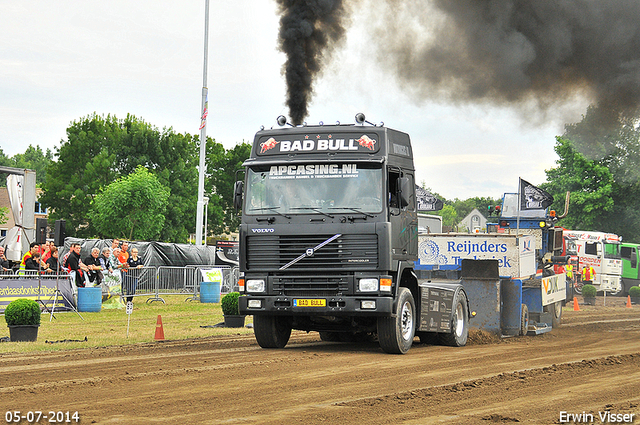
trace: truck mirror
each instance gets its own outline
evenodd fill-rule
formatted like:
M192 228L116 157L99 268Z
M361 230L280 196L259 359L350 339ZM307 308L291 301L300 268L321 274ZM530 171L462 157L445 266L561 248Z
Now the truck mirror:
M243 190L244 182L242 181L236 181L234 187L234 194L233 203L234 207L236 210L240 210L242 206Z
M402 177L399 179L400 195L400 199L399 208L403 208L409 205L411 197L413 193L412 190L414 190L411 183L410 179L407 177Z

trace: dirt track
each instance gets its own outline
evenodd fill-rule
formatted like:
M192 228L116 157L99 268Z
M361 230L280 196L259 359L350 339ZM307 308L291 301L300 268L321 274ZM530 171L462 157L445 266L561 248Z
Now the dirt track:
M583 307L579 313L565 307L563 326L546 335L499 340L476 333L471 343L464 349L416 344L405 356L385 355L375 343L360 344L322 343L316 334L294 333L288 346L280 351L259 349L252 337L216 338L53 353L3 355L0 360L0 414L8 410L33 411L78 411L82 423L251 424L330 424L345 423L378 424L426 424L433 423L462 424L521 423L544 424L560 423L560 412L593 414L595 423L601 423L597 412L634 414L634 423L640 423L640 306L625 309L624 300L608 297L606 307Z

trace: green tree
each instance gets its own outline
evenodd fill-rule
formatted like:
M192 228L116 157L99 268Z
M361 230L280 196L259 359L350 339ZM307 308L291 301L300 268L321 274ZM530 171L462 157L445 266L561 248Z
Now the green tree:
M576 150L573 142L561 137L556 137L557 142L554 148L559 158L556 162L558 166L546 171L548 181L539 186L554 196L554 202L550 208L560 211L564 210L565 195L567 191L571 192L569 214L558 223L568 229L591 230L606 230L601 226L606 226L606 213L612 211L614 204L612 194L614 181L612 175L607 166L598 161L590 160Z
M6 155L2 149L1 147L0 150L0 166L12 166L12 163L10 158L6 156Z
M442 209L436 215L442 216L443 227L447 227L455 229L458 224L459 220L458 219L458 215L456 210L453 206L449 204L445 204Z
M110 237L119 236L124 239L135 240L150 240L158 237L163 229L165 221L165 213L170 192L169 188L162 185L157 177L149 172L145 167L138 166L134 172L129 175L118 179L96 195L91 207L89 216L93 225L101 237Z
M39 186L46 181L46 169L53 159L53 155L50 149L47 149L45 153L39 146L34 147L30 145L23 154L17 154L10 158L5 155L1 148L0 151L0 165L17 168L34 170L36 173L36 182ZM3 176L2 179L6 178L6 173L0 173Z
M564 201L564 190L571 190L571 199L567 218L560 222L567 227L584 230L596 230L619 234L628 241L640 241L640 149L639 110L622 109L610 104L591 105L580 122L567 125L561 141L556 144L556 151L560 150L558 165L547 178L551 192L557 200L553 207L560 209L559 203ZM576 168L576 176L583 177L583 183L572 178L570 167ZM583 164L587 169L583 174L581 170Z
M185 243L195 227L195 219L197 188L197 159L198 145L197 138L187 134L175 134L171 128L160 130L129 114L123 121L111 115L101 116L93 114L72 123L67 130L67 138L56 150L57 161L52 161L47 168L47 180L43 186L44 192L39 201L51 208L50 219L65 219L67 223L67 232L70 236L89 237L96 235L96 230L89 218L89 211L94 199L101 189L106 187L120 177L128 175L135 171L138 165L142 165L158 178L161 184L170 188L171 192L165 215L165 225L159 235L160 240Z
M0 207L0 224L4 224L7 223L8 220L9 208L4 207Z
M53 160L53 155L50 149L48 149L44 153L39 146L34 147L30 144L23 154L17 154L12 157L13 167L25 169L30 169L36 171L36 183L41 185L46 181L46 170L48 166Z
M236 179L236 171L243 169L242 164L250 156L251 145L243 142L226 151L221 144L209 140L207 146L207 177L206 187L211 189L209 205L209 214L208 223L213 223L207 227L216 235L228 231L237 231L239 220L233 206L233 190Z

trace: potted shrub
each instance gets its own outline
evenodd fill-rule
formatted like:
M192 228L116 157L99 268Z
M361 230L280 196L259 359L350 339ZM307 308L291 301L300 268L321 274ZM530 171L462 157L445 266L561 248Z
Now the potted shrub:
M596 299L596 294L597 290L596 290L595 286L594 286L590 284L587 284L582 287L582 294L584 299L584 303L587 305L595 305Z
M630 299L632 304L640 304L640 287L638 286L633 286L629 289L629 293Z
M238 302L239 294L238 292L232 292L223 296L221 300L221 307L223 312L225 327L234 327L236 328L244 326L245 315L240 315Z
M13 301L8 305L5 311L5 319L9 328L11 341L36 341L38 329L41 322L41 311L37 302L29 299L21 298Z

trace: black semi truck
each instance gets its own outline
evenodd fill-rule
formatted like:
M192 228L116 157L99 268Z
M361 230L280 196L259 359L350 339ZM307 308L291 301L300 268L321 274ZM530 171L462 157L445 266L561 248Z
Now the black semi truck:
M409 350L415 336L431 340L434 336L446 345L466 345L470 314L466 294L460 282L419 281L414 272L414 262L418 256L418 206L426 201L416 196L412 145L408 134L366 121L364 115L358 113L355 124L289 126L283 116L277 120L281 128L263 129L256 134L249 159L245 160L245 180L236 182L234 203L242 211L239 260L240 274L240 314L253 315L254 332L257 341L262 348L282 348L287 344L292 330L318 331L323 341L359 340L377 338L384 352L402 354Z

